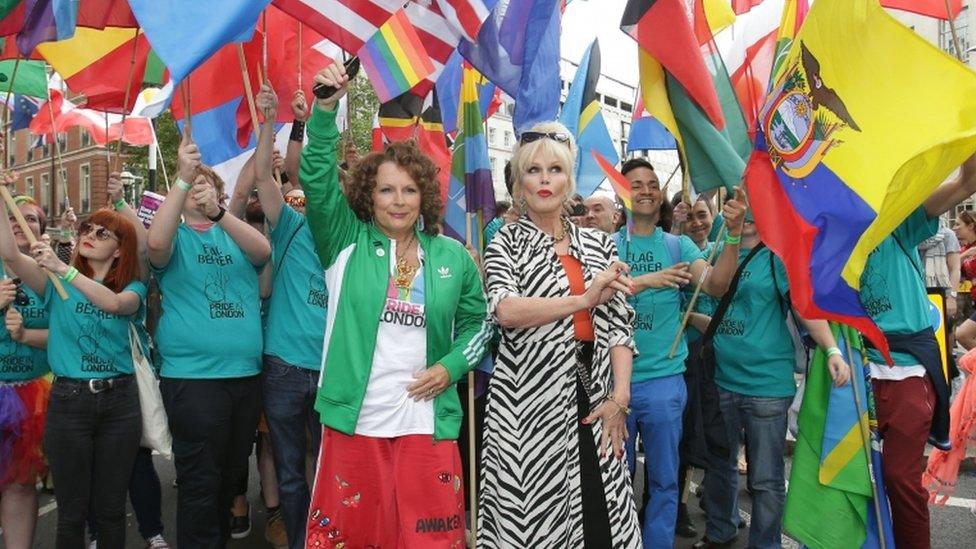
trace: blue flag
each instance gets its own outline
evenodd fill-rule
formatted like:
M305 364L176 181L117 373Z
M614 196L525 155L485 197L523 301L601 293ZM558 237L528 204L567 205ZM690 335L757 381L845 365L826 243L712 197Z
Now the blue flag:
M496 4L491 16L482 27L476 43L462 40L458 50L477 70L515 100L513 122L517 135L539 122L555 119L558 109L561 85L559 75L561 14L558 0L503 0Z
M28 128L31 121L38 111L39 107L38 102L19 94L15 94L13 101L14 102L11 124L12 122L11 130L16 131L22 129Z

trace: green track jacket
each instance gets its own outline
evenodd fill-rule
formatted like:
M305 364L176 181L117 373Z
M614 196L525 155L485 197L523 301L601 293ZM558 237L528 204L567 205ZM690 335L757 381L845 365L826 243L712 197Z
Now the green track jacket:
M390 265L390 241L375 225L359 220L348 204L339 186L336 147L339 137L334 113L315 107L307 126L308 142L301 155L300 177L307 201L307 217L329 290L329 304L320 382L316 403L323 424L346 434L354 434L371 369L379 321L386 298ZM427 365L443 364L454 383L481 361L492 333L486 312L486 304L478 268L464 247L450 238L418 232L417 239L424 253L424 264L427 353ZM456 439L459 433L462 415L458 393L450 388L435 398L435 440Z

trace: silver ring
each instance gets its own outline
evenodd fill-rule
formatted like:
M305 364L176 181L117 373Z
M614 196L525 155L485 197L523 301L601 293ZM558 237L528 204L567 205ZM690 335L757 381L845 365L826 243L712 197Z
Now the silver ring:
M428 397L434 394L434 389L430 388L432 389L428 389L426 393Z

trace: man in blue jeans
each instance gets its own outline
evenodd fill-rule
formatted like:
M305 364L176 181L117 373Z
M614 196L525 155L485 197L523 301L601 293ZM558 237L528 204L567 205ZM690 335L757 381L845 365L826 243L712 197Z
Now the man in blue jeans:
M290 549L304 548L306 524L311 492L306 475L306 457L309 447L317 453L320 445L321 425L314 407L320 373L328 296L320 265L305 215L304 192L292 189L283 197L272 176L271 164L277 99L269 87L263 86L256 99L258 107L265 112L265 122L260 129L260 138L255 156L255 172L258 195L271 230L272 264L272 286L265 327L263 386L264 409L270 432L281 507ZM297 122L290 139L302 142L303 125ZM292 103L297 119L304 108L303 96Z
M629 301L635 310L635 340L639 353L634 360L628 428L629 437L626 443L628 462L632 475L636 469L635 454L638 433L644 443L648 494L644 515L642 534L644 547L672 547L679 495L678 476L678 448L682 433L682 420L686 399L686 388L683 376L687 349L683 335L673 357L668 357L672 340L679 331L681 312L680 286L706 275L708 268L700 250L688 237L668 234L669 227L659 227L665 196L650 163L643 159L630 159L622 165L622 172L631 184L633 225L615 234L619 257L630 266L636 289ZM724 294L736 266L736 245L731 245L720 257L714 271L704 279L703 290L715 295ZM745 211L744 203L734 199L726 206L726 216L733 234L740 232Z
M765 247L750 255L761 243L754 224L747 221L743 226L739 254L740 264L747 259L728 307L721 319L713 340L716 360L715 381L718 386L720 406L731 448L728 455L715 461L705 472L703 506L707 516L706 536L695 544L695 548L724 547L732 545L737 535L739 518L737 457L739 434L745 431L748 468L747 481L753 504L748 546L752 548L780 548L782 518L785 499L784 451L787 428L787 411L795 393L794 366L796 361L793 341L788 329L789 292L787 276L782 262ZM801 320L815 342L829 351L828 367L836 384L846 383L850 374L826 322Z

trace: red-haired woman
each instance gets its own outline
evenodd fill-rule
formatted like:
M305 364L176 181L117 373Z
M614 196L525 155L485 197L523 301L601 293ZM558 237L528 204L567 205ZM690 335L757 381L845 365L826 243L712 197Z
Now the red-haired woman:
M58 507L57 547L83 547L85 523L92 502L101 547L124 547L126 493L141 436L141 416L129 338L130 324L137 319L146 295L146 286L139 280L140 266L135 226L121 214L110 210L99 210L80 226L79 241L70 266L62 262L48 245L39 242L30 247L30 255L21 252L9 223L0 222L0 254L6 267L18 275L31 290L43 296L49 316L49 365L56 376L51 389L44 448L52 473ZM58 297L44 270L58 274L68 294L67 300Z

